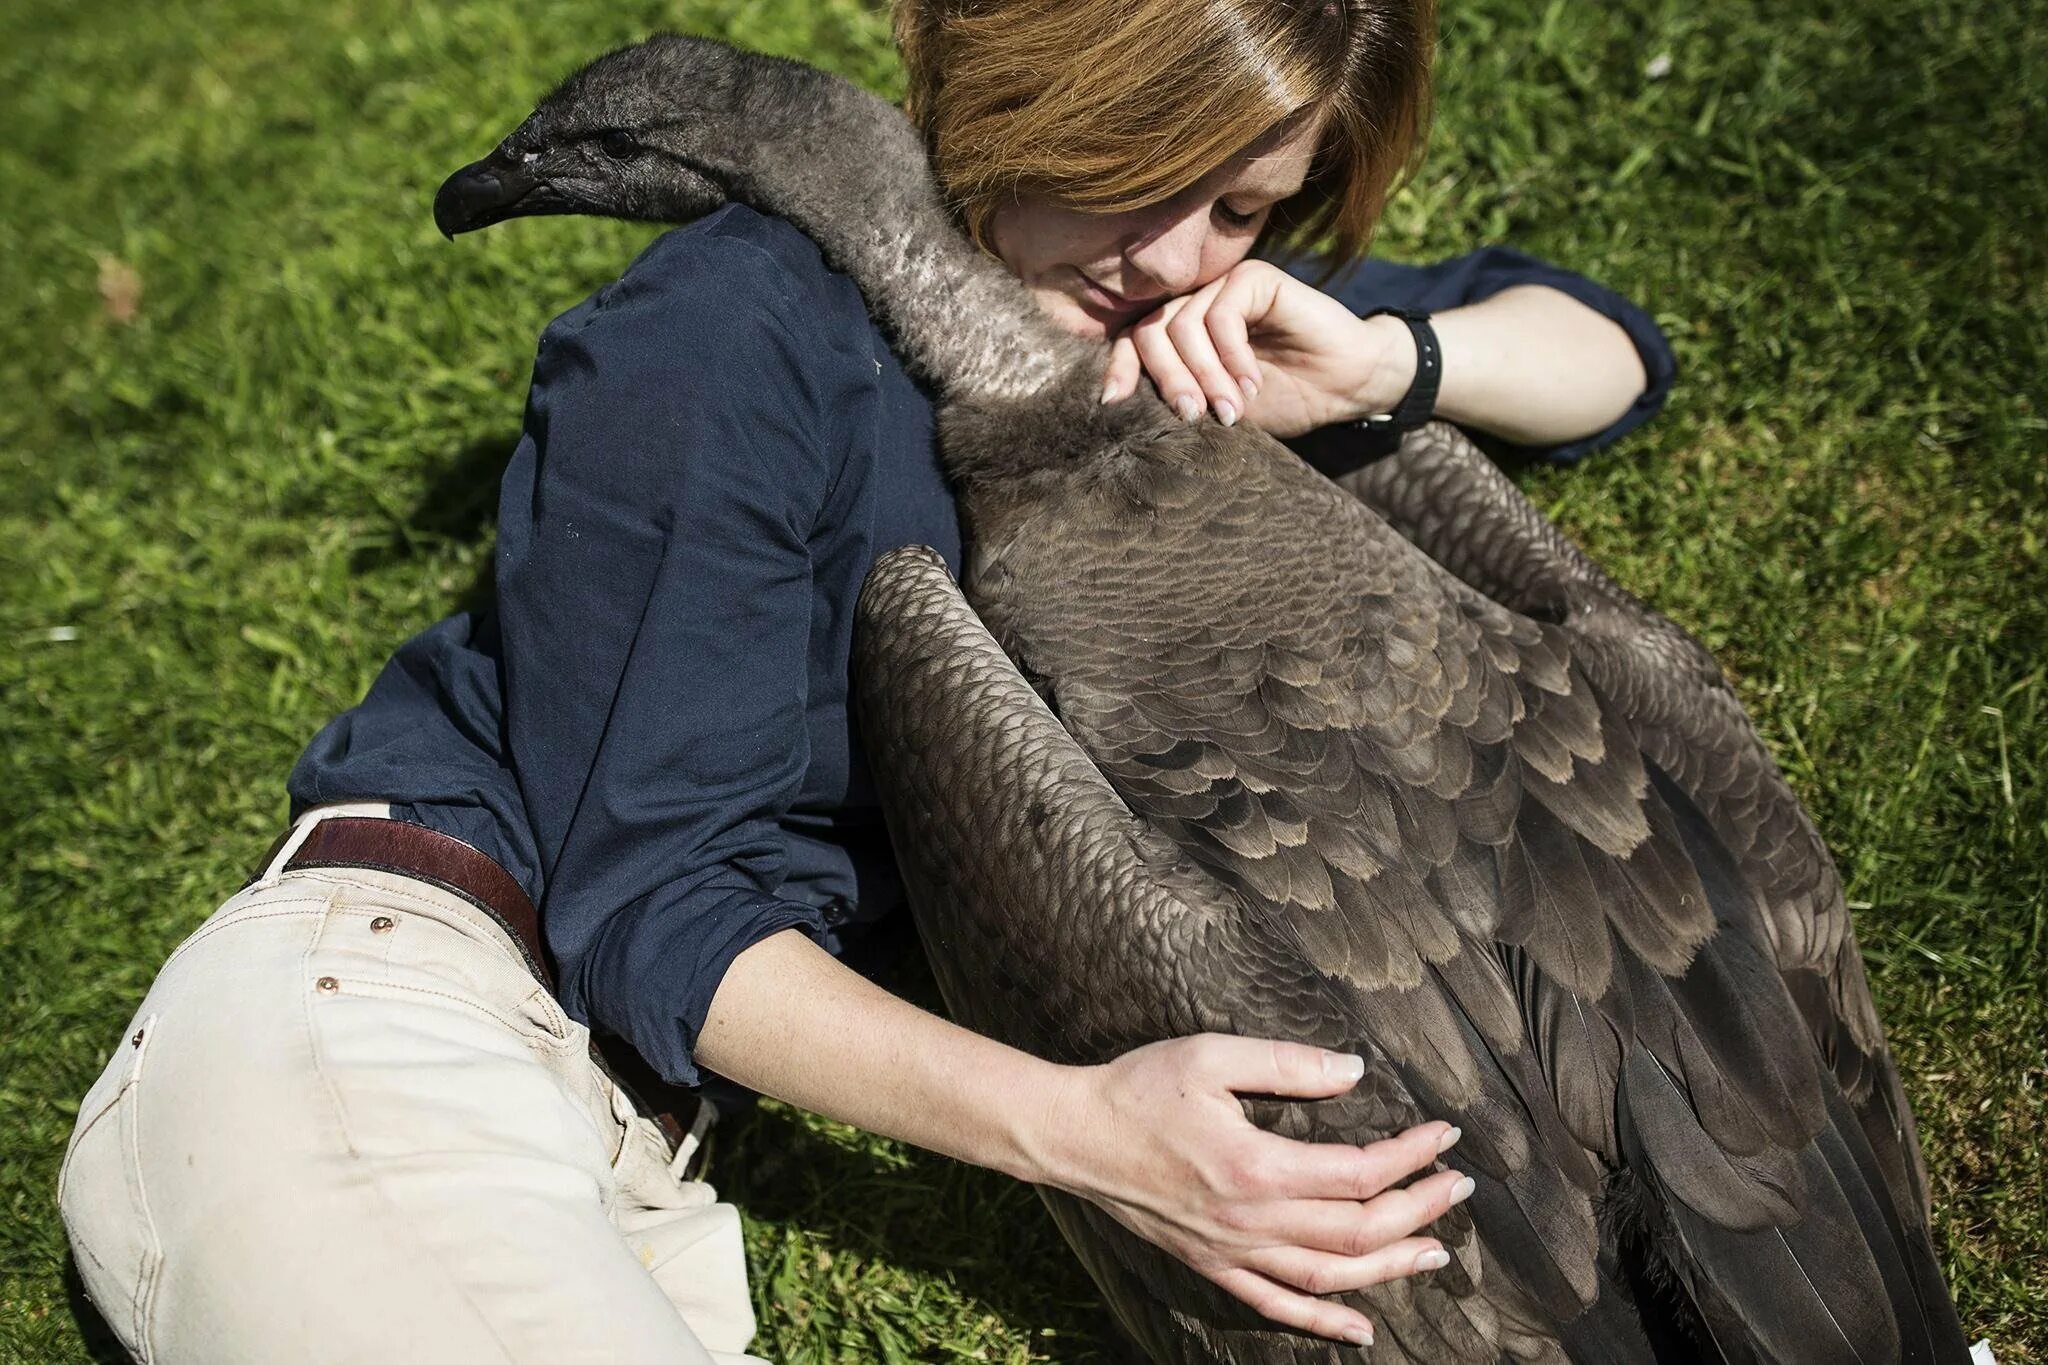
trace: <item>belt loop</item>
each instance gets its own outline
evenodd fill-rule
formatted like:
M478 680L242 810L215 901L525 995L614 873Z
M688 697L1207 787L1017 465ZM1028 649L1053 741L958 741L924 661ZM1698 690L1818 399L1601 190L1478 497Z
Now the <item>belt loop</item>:
M274 850L272 856L260 874L250 885L250 889L267 888L275 884L282 875L285 867L316 826L324 820L336 817L391 818L392 806L387 802L345 802L325 804L308 809L295 822Z

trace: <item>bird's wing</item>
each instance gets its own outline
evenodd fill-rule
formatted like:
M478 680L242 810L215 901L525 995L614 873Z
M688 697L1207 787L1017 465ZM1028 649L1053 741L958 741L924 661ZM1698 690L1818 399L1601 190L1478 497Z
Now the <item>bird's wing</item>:
M1612 980L1611 930L1567 902L1595 872L1561 883L1512 836L1527 786L1542 787L1552 804L1527 818L1545 840L1576 848L1575 820L1607 840L1641 836L1643 815L1621 831L1597 827L1611 812L1585 794L1644 781L1628 744L1610 744L1552 641L1493 607L1484 628L1434 582L1425 564L1371 563L1322 543L1327 516L1368 515L1324 485L1304 523L1299 500L1259 496L1260 469L1152 486L1139 525L1089 497L1052 511L1058 534L1018 536L976 562L972 586L1001 643L1053 692L1060 718L1128 805L1238 895L1266 937L1281 941L1351 1006L1369 1049L1392 1060L1427 1116L1455 1121L1466 1131L1455 1158L1481 1180L1473 1204L1503 1265L1485 1292L1522 1294L1537 1323L1574 1320L1599 1296L1596 1142L1613 1148L1612 1097L1617 1058L1596 1007ZM1694 923L1618 908L1650 953L1675 962L1706 929L1704 900L1693 895ZM1660 878L1674 873L1651 857L1632 870L1603 862L1601 876ZM1555 1075L1574 1100L1575 1134L1548 1101ZM1506 746L1516 734L1549 772L1530 775ZM1542 1030L1546 1057L1522 1045L1526 1027ZM1505 876L1516 889L1507 917L1496 887ZM1585 753L1589 772L1574 786L1574 753ZM1555 981L1572 982L1577 994L1552 997Z
M1776 960L1811 1030L1885 1166L1899 1208L1925 1222L1926 1180L1917 1135L1877 1016L1833 859L1715 662L1690 634L1622 588L1536 509L1510 480L1456 428L1439 422L1411 434L1394 453L1335 480L1420 549L1480 593L1520 614L1561 624L1585 673L1630 721L1646 753L1701 809L1763 900Z
M935 554L912 546L878 560L861 595L854 662L860 724L915 913L948 1007L965 1024L1059 1062L1095 1063L1157 1038L1208 1031L1302 1040L1341 1050L1358 1050L1361 1034L1344 1001L1287 940L1264 932L1238 898L1130 811L979 622ZM1351 1358L1342 1347L1274 1329L1245 1307L1087 1202L1046 1192L1058 1221L1132 1333L1161 1361L1312 1362ZM1511 1341L1524 1359L1556 1352L1555 1337L1499 1320L1488 1299L1470 1293L1482 1270L1467 1216L1457 1210L1433 1229L1455 1253L1453 1265L1431 1277L1361 1299L1389 1353L1409 1340L1412 1359L1495 1361ZM1253 1117L1266 1126L1306 1139L1362 1141L1396 1132L1425 1117L1386 1059L1369 1051L1367 1076L1343 1098L1315 1103L1257 1101Z
M1601 1232L1593 1208L1608 1173L1625 1166L1734 1242L1802 1228L1791 1263L1814 1269L1812 1294L1786 1296L1723 1246L1713 1265L1733 1303L1785 1302L1796 1312L1752 1328L1778 1345L1839 1316L1857 1346L1882 1348L1892 1328L1876 1263L1831 1253L1864 1237L1842 1195L1809 1189L1814 1137L1829 1121L1805 1025L1776 977L1755 894L1731 866L1711 876L1701 857L1724 854L1692 804L1648 765L1628 720L1588 678L1566 630L1511 612L1464 585L1280 449L1193 428L1184 459L1153 459L1111 496L1084 489L1057 508L1059 535L1019 537L976 568L976 598L1003 646L1048 684L1060 718L1131 809L1180 845L1352 1002L1367 1037L1429 1111L1466 1129L1456 1157L1480 1183L1471 1203L1488 1254L1548 1320L1606 1332ZM1626 1354L1622 1342L1570 1339L1575 1357Z

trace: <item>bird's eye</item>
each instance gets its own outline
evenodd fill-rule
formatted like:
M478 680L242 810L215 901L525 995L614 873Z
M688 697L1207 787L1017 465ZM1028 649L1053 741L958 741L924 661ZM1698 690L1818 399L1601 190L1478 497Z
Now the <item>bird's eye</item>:
M606 156L616 159L627 159L635 155L639 150L639 146L632 135L622 130L615 129L605 132L599 139L600 148Z

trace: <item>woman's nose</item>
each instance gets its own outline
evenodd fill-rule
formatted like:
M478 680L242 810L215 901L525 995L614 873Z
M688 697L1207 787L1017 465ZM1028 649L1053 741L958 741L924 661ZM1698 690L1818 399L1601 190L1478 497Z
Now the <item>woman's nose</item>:
M1125 250L1125 260L1167 293L1177 295L1188 293L1199 285L1203 252L1208 230L1208 213L1205 205L1182 213L1169 221L1152 226Z

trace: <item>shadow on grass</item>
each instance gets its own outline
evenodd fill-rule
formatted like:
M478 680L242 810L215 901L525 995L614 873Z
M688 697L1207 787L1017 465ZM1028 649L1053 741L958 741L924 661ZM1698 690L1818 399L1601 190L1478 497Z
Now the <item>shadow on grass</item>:
M389 540L356 550L349 561L352 573L367 574L403 565L447 544L481 544L494 536L501 478L521 438L518 432L470 441L434 464L431 480L413 508L393 526ZM472 581L449 607L450 613L488 607L493 597L494 557L486 555Z
M63 1280L68 1305L85 1351L99 1365L132 1365L132 1359L96 1307L87 1296L73 1255L67 1251L64 1258Z
M791 1225L828 1249L948 1282L1018 1332L1049 1333L1061 1361L1129 1360L1131 1349L1032 1188L1008 1177L905 1146L877 1146L863 1135L844 1140L809 1126L803 1117L785 1108L753 1105L722 1121L712 1136L708 1178L756 1223ZM893 993L943 1015L945 1009L907 913L878 922L868 940L849 947L846 960Z
M1000 1175L906 1148L902 1155L864 1150L813 1130L787 1110L758 1107L729 1121L709 1172L718 1190L759 1223L791 1224L835 1254L848 1254L947 1282L1019 1332L1054 1334L1062 1360L1123 1358L1128 1352L1087 1276L1031 1188Z
M518 432L475 440L457 448L452 454L433 463L434 473L415 506L395 528L390 542L357 549L350 562L355 572L370 572L410 561L436 546L447 542L470 543L486 539L494 530L501 477L519 442Z

